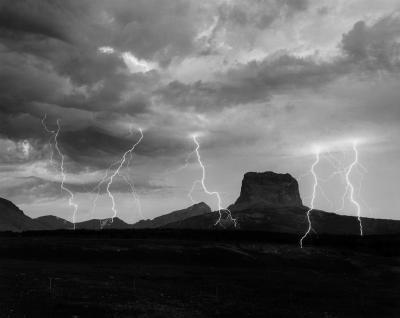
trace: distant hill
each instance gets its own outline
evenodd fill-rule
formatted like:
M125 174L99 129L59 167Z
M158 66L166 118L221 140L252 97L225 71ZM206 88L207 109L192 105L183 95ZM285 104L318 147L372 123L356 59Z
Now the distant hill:
M10 201L2 198L0 198L0 231L13 231L17 232L31 230L42 230L46 227L27 216L14 204Z
M308 208L302 204L297 181L289 174L279 174L272 172L249 172L244 175L239 197L233 204L228 207L232 215L237 221L236 229L277 232L285 233L304 234L308 226L306 215ZM132 225L125 222L115 217L112 223L110 219L94 219L74 224L77 229L99 230L104 229L139 229L150 228L205 229L233 228L233 222L223 217L219 226L215 226L218 216L218 211L212 212L208 205L202 202L187 208L162 215L151 220L142 220ZM11 202L0 198L0 231L54 230L59 229L73 229L73 224L61 218L49 215L33 219L27 216ZM355 216L345 216L313 209L311 216L313 233L324 234L359 234L359 222ZM363 231L365 235L378 234L387 234L400 233L400 221L368 218L362 218Z
M117 217L116 217L112 219L111 218L107 219L92 219L87 221L81 222L75 224L77 230L78 229L94 230L107 229L128 229L132 227L133 226L125 222Z
M165 226L171 223L177 222L194 216L206 214L211 212L211 208L203 202L201 202L185 209L174 211L150 220L142 220L134 224L129 224L125 222L117 217L111 221L111 218L105 219L93 219L76 223L74 228L79 229L95 230L106 229L127 229L132 228L136 229L149 228L157 228ZM34 219L43 226L43 229L51 230L62 229L74 229L73 223L72 223L56 216L48 215Z
M211 212L211 208L204 202L200 202L189 207L185 209L175 211L155 218L151 220L142 220L132 225L132 227L136 229L147 228L156 228L168 226L169 224L173 224L177 222L180 222L189 218L194 217L199 215L203 215Z
M73 223L70 222L62 218L56 216L50 215L45 215L47 216L42 216L34 219L34 222L35 221L39 223L47 230L69 229L73 229Z

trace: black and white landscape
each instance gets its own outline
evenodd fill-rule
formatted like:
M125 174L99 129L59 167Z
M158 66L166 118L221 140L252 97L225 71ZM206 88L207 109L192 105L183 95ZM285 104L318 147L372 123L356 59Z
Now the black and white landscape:
M322 318L400 317L400 205L398 181L400 177L400 4L395 0L204 0L0 0L0 317L315 317Z

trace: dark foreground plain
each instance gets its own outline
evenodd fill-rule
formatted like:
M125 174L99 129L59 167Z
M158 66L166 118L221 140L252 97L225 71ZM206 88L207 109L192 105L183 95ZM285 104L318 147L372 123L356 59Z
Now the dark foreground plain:
M0 317L316 317L320 318L349 317L400 317L400 235L360 237L354 236L316 236L307 241L304 250L298 247L298 235L292 235L256 232L213 231L143 230L121 230L87 231L78 230L16 233L0 233Z

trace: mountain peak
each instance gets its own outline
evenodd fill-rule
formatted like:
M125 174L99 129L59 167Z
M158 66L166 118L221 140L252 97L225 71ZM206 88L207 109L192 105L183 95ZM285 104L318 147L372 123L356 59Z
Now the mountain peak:
M172 223L180 222L188 218L194 217L212 212L211 208L204 202L200 202L188 207L188 208L175 211L169 213L155 218L151 220L142 220L138 222L133 225L134 228L156 228L165 226Z
M299 188L297 180L287 173L285 174L281 174L269 171L265 172L246 172L243 178L240 195L233 206L231 208L236 210L255 205L259 206L280 207L301 207L303 206L299 191Z
M2 211L4 211L6 209L12 211L15 213L23 214L23 211L18 208L14 203L6 199L2 198L0 198L0 206Z
M15 204L10 201L0 197L0 231L15 231L38 230L42 230L43 226L24 214L22 210L18 208Z
M211 213L211 208L204 202L198 202L200 203L196 203L186 209L205 209L210 210Z

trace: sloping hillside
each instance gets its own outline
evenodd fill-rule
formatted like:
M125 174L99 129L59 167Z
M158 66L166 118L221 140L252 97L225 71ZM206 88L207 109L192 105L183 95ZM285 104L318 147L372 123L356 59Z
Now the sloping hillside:
M203 215L211 212L211 208L206 204L204 202L200 202L189 207L185 209L175 211L155 218L151 220L142 220L132 225L132 227L136 229L145 228L155 228L167 226L169 224L171 224L185 220L189 218L194 217L199 215Z
M0 231L13 231L20 232L18 231L37 230L41 230L45 228L43 225L27 216L14 204L10 201L2 198L0 198Z

